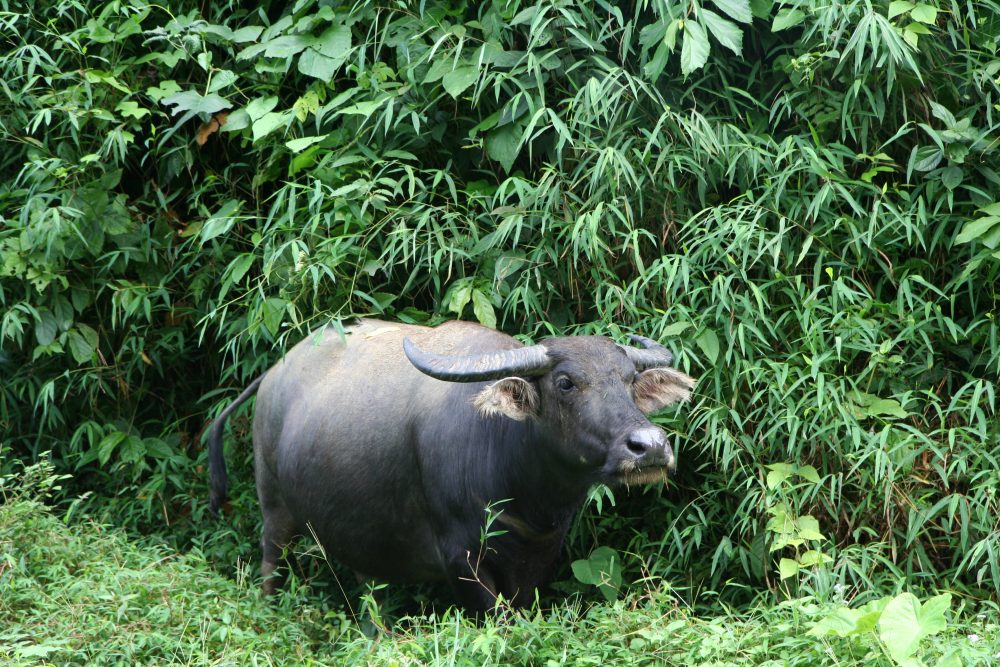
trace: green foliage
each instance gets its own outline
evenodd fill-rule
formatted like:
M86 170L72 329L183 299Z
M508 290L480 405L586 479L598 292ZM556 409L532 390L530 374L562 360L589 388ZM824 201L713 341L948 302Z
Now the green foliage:
M588 558L577 560L572 563L572 570L577 582L596 587L608 602L617 599L622 583L621 560L617 551L605 546L595 548Z
M946 613L951 605L951 595L947 593L936 596L923 603L910 593L903 593L894 597L886 597L872 601L857 609L842 606L814 625L808 634L820 637L831 635L844 638L863 636L876 632L886 652L895 664L916 667L923 667L924 663L916 655L923 639L944 631L947 625ZM963 664L956 651L943 654L935 664L941 667Z
M569 562L593 551L596 540L620 554L623 583L646 575L744 602L761 588L780 588L770 575L767 463L790 461L819 478L790 497L795 517L814 517L831 542L828 576L810 579L821 598L837 583L858 591L892 587L900 576L916 588L945 583L984 599L1000 588L1000 536L996 529L1000 460L997 212L998 6L986 3L729 0L587 5L560 1L394 5L311 0L259 4L41 1L32 6L0 0L0 435L16 456L30 461L50 449L59 471L119 521L198 545L229 562L255 531L245 420L234 420L240 453L231 523L239 537L206 537L202 433L209 416L307 330L362 313L427 324L459 314L531 338L554 333L646 333L678 349L679 365L701 379L693 406L657 419L675 433L680 471L670 488L618 495L614 514L590 504L572 535Z
M827 539L821 532L817 519L810 515L800 515L790 504L790 494L797 489L792 480L797 476L809 484L820 484L818 471L811 465L800 466L795 464L779 463L766 466L769 470L766 479L767 490L774 492L765 511L772 517L764 528L771 536L769 552L780 552L788 547L793 549L793 558L782 557L778 564L780 579L784 580L796 577L803 568L815 568L834 560L820 549L820 543ZM808 547L800 551L803 546Z

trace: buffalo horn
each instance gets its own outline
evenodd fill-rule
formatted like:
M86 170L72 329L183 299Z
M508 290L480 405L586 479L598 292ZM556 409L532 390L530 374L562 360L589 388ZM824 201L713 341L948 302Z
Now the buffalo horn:
M535 376L542 375L550 369L553 362L549 357L544 346L538 345L488 353L468 355L444 355L421 351L409 338L404 338L403 346L406 356L417 369L427 375L440 380L460 382L471 382L497 379L514 376Z
M640 345L643 349L620 345L621 348L635 365L637 370L641 371L649 368L670 366L673 360L673 354L659 343L643 336L629 333L629 338L634 342Z

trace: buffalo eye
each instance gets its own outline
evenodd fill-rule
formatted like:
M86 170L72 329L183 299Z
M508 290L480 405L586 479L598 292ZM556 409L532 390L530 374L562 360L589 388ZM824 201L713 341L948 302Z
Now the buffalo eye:
M556 383L556 387L563 393L567 393L575 389L575 386L571 379L565 376L562 376L557 379Z

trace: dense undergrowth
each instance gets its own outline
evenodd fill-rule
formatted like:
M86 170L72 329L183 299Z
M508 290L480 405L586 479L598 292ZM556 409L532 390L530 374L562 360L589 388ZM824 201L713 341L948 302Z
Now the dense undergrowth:
M68 491L89 513L184 549L196 548L229 574L239 558L255 560L256 521L246 422L235 420L236 491L230 514L219 524L207 518L201 434L219 407L309 329L359 313L430 324L458 315L531 338L562 332L646 333L677 349L679 364L701 380L692 406L658 419L674 433L680 473L669 487L611 494L598 488L570 536L563 580L572 579L569 562L619 554L620 583L590 591L641 599L642 581L668 581L688 604L741 604L806 595L828 603L842 591L861 605L905 587L927 597L943 589L988 604L1000 587L1000 420L997 416L1000 177L997 143L1000 7L994 2L695 0L609 4L561 2L342 3L331 0L151 4L144 0L0 2L0 438L6 466L50 453Z
M273 601L263 600L243 569L236 579L219 575L198 552L181 555L155 542L129 540L122 531L42 504L57 479L48 467L37 466L15 478L0 479L0 591L0 660L11 667L43 665L476 665L659 665L733 667L748 665L840 665L891 666L896 664L878 630L847 637L818 636L813 627L845 605L819 605L807 599L741 614L720 612L707 619L691 613L665 583L638 589L614 604L562 603L543 612L504 615L477 625L453 611L396 619L389 633L369 639L343 610L311 594L308 587L296 585ZM988 664L1000 649L1000 627L996 620L948 611L933 634L918 638L909 657L941 666Z

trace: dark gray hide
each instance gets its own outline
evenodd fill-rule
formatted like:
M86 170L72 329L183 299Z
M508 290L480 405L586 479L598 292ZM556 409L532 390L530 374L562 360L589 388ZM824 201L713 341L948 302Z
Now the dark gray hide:
M266 373L260 385L253 428L257 488L263 514L263 575L272 575L284 547L296 536L315 533L327 554L362 574L402 582L448 580L465 609L476 612L492 608L498 594L515 605L528 605L556 562L570 521L592 483L642 484L665 479L675 460L664 433L644 415L687 397L694 380L669 367L669 352L648 339L632 338L646 349L620 346L603 337L551 338L527 350L528 362L507 359L522 345L511 337L474 324L453 321L433 329L366 319L350 329L345 343L332 328L306 338ZM225 498L225 468L221 446L222 422L256 387L251 385L218 419L210 436L213 504L216 509ZM484 546L479 542L488 504L506 499L492 529L507 531ZM472 355L491 353L474 363L456 363L442 355ZM481 372L485 366L507 363L508 371ZM434 379L416 368L407 354L426 371L449 380Z

